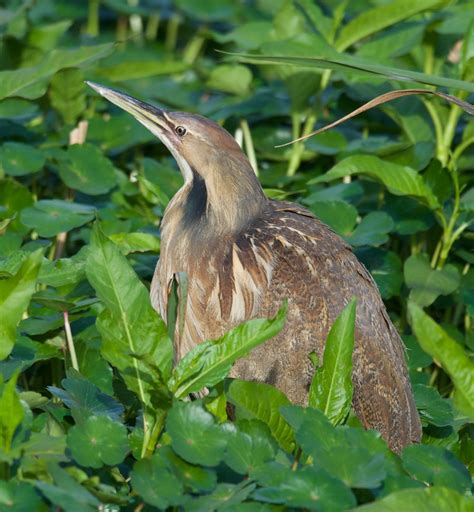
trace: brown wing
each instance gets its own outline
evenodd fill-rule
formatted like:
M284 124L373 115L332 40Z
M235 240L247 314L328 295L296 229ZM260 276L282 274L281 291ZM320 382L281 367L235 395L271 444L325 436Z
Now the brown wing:
M273 202L263 218L237 240L236 244L240 249L240 260L252 266L255 251L268 255L265 266L270 285L262 281L264 291L259 299L259 306L252 316L267 316L274 314L285 298L289 298L289 310L286 328L278 336L254 350L248 358L237 362L233 370L233 376L270 382L280 388L296 403L305 403L313 371L307 355L314 350L321 358L328 331L337 316L353 296L357 296L356 340L353 363L354 409L365 427L379 430L394 451L399 452L403 446L420 439L421 429L407 373L402 342L386 311L375 283L366 269L357 259L346 242L302 207L288 203Z

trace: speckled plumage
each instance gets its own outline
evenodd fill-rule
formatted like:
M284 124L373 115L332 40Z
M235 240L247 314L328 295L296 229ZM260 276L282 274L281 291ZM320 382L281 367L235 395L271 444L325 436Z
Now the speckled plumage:
M151 285L151 301L156 310L166 319L168 295L174 276L179 272L187 272L188 291L183 330L175 336L175 351L178 359L202 340L217 338L234 326L250 318L273 316L286 298L289 304L286 326L276 337L259 346L247 357L234 364L231 376L251 380L261 380L277 386L295 403L305 404L313 371L308 355L314 350L321 359L327 334L335 319L353 296L357 297L356 340L353 358L354 408L364 427L378 429L394 451L399 452L404 446L420 440L421 428L407 373L402 342L386 311L376 285L368 272L351 251L350 246L307 210L295 204L267 199L245 155L231 135L215 123L197 115L178 112L166 112L122 93L94 84L90 84L102 95L129 112L160 138L176 159L185 181L168 206L162 221L160 258Z
M217 338L230 328L245 320L274 315L285 298L289 298L289 310L285 328L279 335L253 350L251 354L234 365L230 376L250 380L260 380L274 385L280 389L295 403L305 404L313 371L308 355L313 351L322 357L327 334L333 322L352 297L357 296L356 339L353 360L354 410L364 426L380 431L393 450L398 452L408 443L420 441L421 429L407 373L402 342L387 313L375 283L366 269L356 258L349 245L307 210L294 204L269 200L263 213L239 234L216 247L209 246L186 264L177 256L166 255L166 260L178 264L173 270L185 270L188 274L189 290L184 335L177 349L180 358L198 341ZM160 259L152 287L152 303L163 316L166 310L167 288L161 285L161 280L169 281L173 272L163 264Z

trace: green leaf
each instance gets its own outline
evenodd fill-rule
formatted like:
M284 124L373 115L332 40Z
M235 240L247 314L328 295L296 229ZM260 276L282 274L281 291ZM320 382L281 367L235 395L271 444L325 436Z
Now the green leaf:
M172 440L171 444L174 451L181 457L191 463L206 466L216 466L223 458L229 435L225 429L230 429L231 433L233 428L230 424L226 426L217 425L212 415L206 411L198 402L189 403L181 402L176 402L168 414L166 421L167 431Z
M453 490L443 487L430 487L421 489L404 489L393 493L375 502L361 506L357 508L357 512L401 512L431 512L435 511L444 512L471 512L474 506L474 501L471 497L463 496Z
M75 49L56 49L50 52L38 65L31 67L24 67L16 70L0 71L0 100L12 96L17 96L30 99L38 98L43 95L46 89L48 79L60 69L83 66L89 64L110 54L113 50L113 44L102 44L104 45L88 46L82 47Z
M40 511L42 506L40 497L31 484L24 482L19 482L12 480L8 481L0 481L0 504L4 509L13 512L25 512Z
M274 458L276 453L276 444L267 426L258 420L239 420L237 424L237 430L229 439L225 456L224 461L228 466L236 472L245 475L266 462Z
M79 424L74 426L68 431L67 440L67 444L75 461L82 466L94 468L99 468L106 464L112 466L122 463L129 450L129 445L127 437L127 430L124 425L113 420L107 416L91 416Z
M402 455L403 466L411 476L428 485L432 485L448 487L462 494L467 493L471 486L471 478L469 472L466 468L452 453L445 449L437 446L417 445L413 445L405 448Z
M384 300L399 295L403 281L402 266L400 258L397 253L378 248L369 248L367 247L356 251L357 256L368 269L375 281L379 289L381 295Z
M190 66L182 60L166 60L161 58L149 60L136 59L123 61L111 66L103 66L97 69L97 74L102 76L112 81L121 81L166 75L183 72Z
M335 55L333 52L325 56L323 51L319 51L319 56L306 56L276 55L258 55L224 52L242 62L257 64L269 64L290 65L303 68L330 69L365 75L374 75L391 80L411 82L417 84L422 84L440 87L445 87L474 93L474 84L465 81L447 78L436 75L431 75L405 69L386 66L375 64L369 60L359 58L346 54Z
M71 476L63 469L58 466L51 464L48 469L54 479L55 485L44 481L36 481L34 485L54 504L69 512L95 512L100 504L99 500L84 487L82 486Z
M76 372L70 371L69 377L61 381L64 390L52 386L48 386L48 390L58 398L62 400L65 405L70 408L77 424L91 416L106 416L115 421L119 421L124 411L123 405L118 402L112 397L104 393L94 384Z
M344 201L336 200L318 200L310 205L310 210L321 220L341 235L345 235L350 233L354 227L356 223L358 212L354 206Z
M264 487L254 492L254 497L262 501L283 504L292 509L301 508L308 510L325 511L346 510L356 505L356 501L354 496L350 490L339 480L331 476L323 470L307 467L295 472L288 469L285 480L276 487Z
M33 206L22 210L21 215L21 222L26 226L37 231L40 236L47 237L51 237L56 235L61 232L66 232L90 222L94 217L95 207L84 205L61 200L40 200Z
M440 8L448 2L440 2L440 0L420 0L416 2L409 0L396 0L384 5L377 6L371 9L364 9L361 14L354 18L342 28L335 42L335 48L339 51L343 51L358 41L385 28L390 27L403 20L429 9Z
M61 70L52 77L51 81L49 94L52 106L61 114L66 124L75 124L76 120L81 116L86 109L86 100L84 78L83 73L78 69L70 68Z
M43 168L45 161L45 157L42 152L30 145L16 142L5 142L0 148L0 174L3 170L5 174L13 176L21 176L38 172Z
M287 308L286 303L272 320L254 319L244 323L225 334L219 339L215 341L208 341L201 343L192 349L179 361L174 370L168 385L177 397L183 397L192 392L196 392L207 386L213 386L227 376L233 364L239 357L243 357L258 345L278 334L284 326Z
M165 509L171 506L180 506L185 500L183 493L183 484L170 470L166 461L159 451L149 458L140 460L136 462L131 473L131 480L132 486L136 493L147 503L160 509Z
M249 382L236 379L230 384L227 395L229 401L236 406L237 418L257 418L268 426L273 436L284 450L288 451L292 451L294 447L294 439L292 430L280 412L280 406L291 404L288 398L279 390L267 384L259 382Z
M10 451L14 435L17 428L21 423L24 417L25 413L20 401L19 396L16 390L16 385L19 374L17 373L10 378L10 379L3 387L1 390L0 401L0 449L7 454Z
M440 295L448 295L454 292L458 287L460 283L460 276L458 270L454 265L448 264L441 269L432 269L427 254L416 254L411 256L405 261L404 268L404 275L407 286L411 289L410 298L412 300L422 307L431 305Z
M103 341L101 350L104 357L120 371L128 387L137 394L143 404L150 405L152 397L163 386L158 379L162 381L168 376L171 368L172 354L171 343L167 335L166 325L152 308L147 289L140 281L128 262L118 249L100 230L97 224L93 231L90 250L86 268L87 277L106 309L99 317L97 325ZM161 374L150 378L151 369Z
M14 345L16 337L16 328L28 306L35 289L36 281L39 271L42 259L43 250L40 249L30 254L23 262L16 275L7 279L0 280L0 360L5 359L10 353Z
M155 252L159 252L160 248L160 241L158 237L147 233L138 232L134 233L117 233L111 234L109 238L117 245L124 255L135 252L146 252L150 251Z
M351 235L346 238L349 243L354 246L361 246L365 245L378 246L388 241L388 233L393 229L394 225L393 221L389 215L384 212L374 211L367 214L361 221Z
M185 486L195 492L203 491L206 492L210 492L216 487L217 477L216 472L210 469L190 464L185 461L174 453L170 446L161 446L159 452L167 462L168 466Z
M419 411L421 420L440 427L453 425L454 417L452 406L449 401L441 397L435 388L421 384L414 384L413 390L418 411Z
M411 326L422 348L434 358L443 368L450 377L455 387L455 405L465 414L470 418L474 420L474 365L470 360L464 351L462 346L453 339L432 319L414 302L409 301L408 305L409 317Z
M248 67L241 65L235 65L224 64L219 66L214 67L211 72L207 84L208 87L229 93L239 95L246 95L249 91L252 80L252 73Z
M296 431L296 439L304 453L313 457L315 467L322 468L331 475L343 481L348 487L361 488L377 488L386 476L388 467L387 456L389 452L379 433L345 426L334 427L321 411L311 408L303 409L297 406L288 406L281 409L283 415Z
M75 284L86 278L86 274L85 270L88 251L88 246L84 246L80 251L70 258L64 258L53 261L44 259L38 276L38 282L54 287L58 287L66 285Z
M321 367L317 369L311 383L308 399L308 404L324 412L333 424L339 424L345 419L351 407L353 390L352 381L352 358L354 343L354 334L356 311L356 300L354 297L338 316L331 328L327 338L324 350L323 363Z
M117 184L117 179L114 167L110 160L104 156L101 150L97 146L86 143L81 145L77 144L70 146L67 151L67 158L61 161L59 167L59 172L62 179L70 188L92 195L98 195L106 193Z
M422 176L416 173L413 169L382 160L376 156L368 155L354 155L346 158L337 164L325 174L309 181L308 184L324 182L328 182L355 174L369 177L384 184L390 192L396 195L410 195L427 204L430 208L435 209L439 207L437 199L433 194L430 188L424 184Z

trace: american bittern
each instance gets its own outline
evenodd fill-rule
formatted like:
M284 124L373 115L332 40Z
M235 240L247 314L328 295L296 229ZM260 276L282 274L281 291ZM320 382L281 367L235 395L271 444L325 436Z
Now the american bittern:
M219 125L201 116L182 112L168 112L108 88L90 84L104 97L130 113L162 141L176 160L184 178L184 184L168 205L161 224L161 253L151 285L152 305L165 319L170 286L177 271L188 274L188 292L183 331L175 346L178 359L200 341L217 338L232 327L248 319L273 315L286 297L290 301L286 327L281 333L235 364L230 376L273 383L294 402L304 404L314 369L308 356L313 350L321 358L328 331L337 316L352 297L357 296L356 337L353 359L354 410L364 426L379 430L392 449L398 452L409 443L419 441L421 430L405 363L402 342L386 311L376 285L368 272L353 254L349 245L306 209L296 204L269 200L265 195L247 158L233 137Z

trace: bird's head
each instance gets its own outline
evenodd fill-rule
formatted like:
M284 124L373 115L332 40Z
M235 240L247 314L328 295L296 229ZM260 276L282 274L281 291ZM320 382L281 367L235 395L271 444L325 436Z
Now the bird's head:
M206 224L214 224L213 229L218 232L232 232L237 231L254 218L263 208L267 200L247 158L233 137L224 129L216 123L200 115L183 112L170 112L141 101L128 95L94 83L86 82L104 97L131 114L142 124L158 137L171 153L179 166L185 182L181 193L175 196L179 204L173 204L175 213L181 209L182 221L189 227Z

